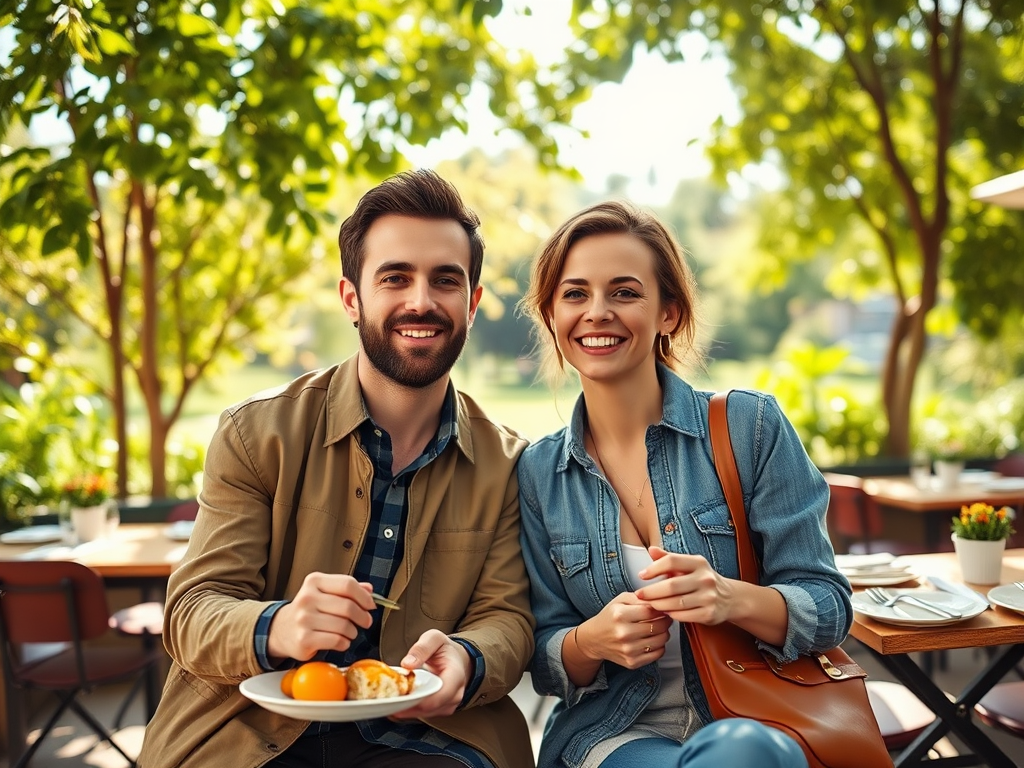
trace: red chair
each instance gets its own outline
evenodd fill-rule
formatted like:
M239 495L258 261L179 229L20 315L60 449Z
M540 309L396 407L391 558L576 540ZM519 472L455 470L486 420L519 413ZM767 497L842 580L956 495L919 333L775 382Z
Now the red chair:
M97 646L86 642L100 637L108 631L109 612L103 578L87 566L71 561L0 561L0 637L5 675L12 685L20 688L46 690L55 694L60 702L47 720L38 737L22 752L23 745L9 745L14 768L24 768L66 709L71 709L103 740L108 742L134 767L134 762L112 738L111 733L78 701L78 695L98 685L121 682L143 674L160 662L160 655L155 650ZM27 643L69 643L65 649L44 658L22 663L17 647Z
M195 499L179 503L171 509L167 516L167 522L174 522L191 520L195 520L199 510L199 502Z
M829 485L830 493L827 515L829 530L839 537L847 552L854 554L867 554L879 552L890 552L896 555L914 554L926 551L923 547L900 541L877 539L883 533L883 520L879 505L863 490L863 479L857 476L825 472L824 476Z
M1024 738L1024 680L1006 683L1001 683L992 688L975 706L975 710L980 720L988 725L1008 732L1018 737Z
M996 462L991 469L1000 473L1005 476L1018 477L1024 477L1024 453L1019 453L1015 454L1010 454Z
M923 730L935 720L936 715L904 686L895 682L868 680L866 684L869 701L887 749L891 751L901 750L908 746Z
M157 649L156 639L162 635L163 615L163 603L154 601L141 603L118 611L109 620L110 627L121 636L141 637L143 647L147 649ZM146 676L137 680L120 707L114 719L115 728L119 726L133 699L144 684L146 691L147 711L151 717L159 700L160 686L159 674L155 669ZM199 509L199 502L193 499L178 504L171 509L166 518L169 523L182 521L195 520Z

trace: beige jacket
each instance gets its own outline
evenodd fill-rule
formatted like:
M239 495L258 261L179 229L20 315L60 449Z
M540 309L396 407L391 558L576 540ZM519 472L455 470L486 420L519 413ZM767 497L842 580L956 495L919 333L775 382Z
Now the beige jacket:
M185 559L169 581L163 641L173 661L157 712L146 730L139 768L258 767L282 753L309 724L277 715L249 702L238 691L239 682L263 672L254 652L254 631L258 616L272 602L294 596L309 572L352 573L365 538L370 514L371 461L361 450L353 430L365 418L354 357L334 368L308 374L276 390L256 396L225 411L208 452L200 511ZM487 673L471 704L451 716L428 721L430 725L480 750L499 768L532 768L534 761L526 722L507 694L519 682L533 651L533 619L529 609L528 582L519 544L519 508L515 464L527 441L488 420L474 401L459 393L457 397L458 436L435 461L418 471L410 486L404 557L388 595L402 604L401 612L386 611L381 626L381 659L396 665L422 633L431 627L467 640L483 653Z

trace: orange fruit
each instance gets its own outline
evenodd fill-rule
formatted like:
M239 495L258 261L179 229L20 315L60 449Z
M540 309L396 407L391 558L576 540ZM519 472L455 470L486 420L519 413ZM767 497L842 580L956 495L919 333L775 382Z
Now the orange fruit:
M297 668L292 668L286 672L281 681L281 689L284 694L290 697L293 697L292 684Z
M297 668L291 682L292 692L292 697L298 700L325 701L338 701L345 700L348 690L348 685L344 672L338 667L328 662L320 661L313 661L304 664Z

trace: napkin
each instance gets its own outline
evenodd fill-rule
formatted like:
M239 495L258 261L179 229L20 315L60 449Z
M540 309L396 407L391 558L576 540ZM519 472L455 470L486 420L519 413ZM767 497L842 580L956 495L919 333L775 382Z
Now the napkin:
M937 576L930 575L926 577L930 584L938 590L960 595L972 600L974 604L988 608L992 607L988 600L979 593L962 584L949 581Z

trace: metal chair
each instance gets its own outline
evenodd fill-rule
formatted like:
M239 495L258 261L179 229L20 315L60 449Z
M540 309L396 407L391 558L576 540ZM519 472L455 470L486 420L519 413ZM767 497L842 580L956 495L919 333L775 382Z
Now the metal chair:
M6 679L14 686L24 689L38 689L53 692L60 703L50 715L37 738L23 750L23 744L10 744L10 755L14 768L24 768L66 709L71 709L103 740L108 742L134 767L134 762L113 739L111 733L78 701L78 695L99 685L121 682L143 674L159 662L161 656L154 650L99 646L85 643L108 633L109 610L102 576L86 566L72 561L0 561L0 642ZM64 650L40 659L23 662L17 648L26 643L66 643Z

